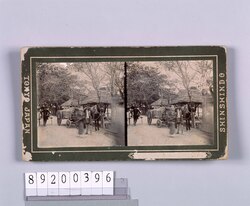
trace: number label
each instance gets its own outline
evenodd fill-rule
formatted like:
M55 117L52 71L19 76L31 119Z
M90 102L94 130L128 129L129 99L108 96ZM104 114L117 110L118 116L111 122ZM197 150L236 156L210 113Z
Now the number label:
M56 184L56 180L55 182L56 178L56 176L57 175L53 174L51 176L51 183L49 184Z
M37 194L37 186L36 173L25 173L25 185L26 191L25 189L26 196L36 196Z
M91 194L94 195L102 195L102 183L103 179L102 181L103 176L102 172L92 172L92 185L91 183L92 190Z
M100 180L100 173L95 173L94 178L95 178L95 182L98 183Z
M29 185L34 185L35 181L34 180L34 176L35 175L31 174L29 175L28 176L28 181Z
M91 195L91 184L92 186L91 179L92 179L91 172L89 171L81 171L81 195Z
M103 171L103 194L106 195L113 195L114 193L114 172L112 171Z
M84 182L86 183L90 181L90 177L91 173L90 172L86 172L82 175L84 175Z
M69 172L59 172L59 195L70 195L70 177Z
M61 195L59 196L68 195L66 196L73 195L114 195L114 171L105 171L101 172L93 171L94 172L88 171L73 171L71 172L45 172L29 173L25 173L25 186L26 196L56 196Z
M38 172L37 175L37 192L38 196L47 196L48 181L48 177L47 173Z
M62 174L61 177L61 183L64 184L66 183L67 179L65 174Z
M48 195L54 195L54 196L59 194L59 187L58 176L58 172L48 172Z
M81 193L81 183L80 179L81 175L80 171L76 171L78 172L70 172L70 195L80 195Z
M45 174L40 174L42 175L39 175L41 180L41 184L42 184L46 181Z
M112 174L109 172L106 174L105 175L106 179L105 179L107 183L111 182L112 179L110 175Z

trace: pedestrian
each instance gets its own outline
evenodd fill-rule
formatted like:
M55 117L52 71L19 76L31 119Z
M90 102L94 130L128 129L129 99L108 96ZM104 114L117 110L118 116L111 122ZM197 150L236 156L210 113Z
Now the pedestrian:
M90 129L89 126L90 128L91 120L91 114L90 107L87 107L85 110L85 123L86 133L84 134L88 134Z
M139 108L135 106L133 110L133 116L134 122L134 126L136 126L136 124L141 112L140 112Z
M176 110L176 117L175 126L177 130L176 134L177 133L178 135L181 131L181 134L183 134L183 111L181 107L177 107Z
M84 119L83 112L78 108L74 108L72 112L72 116L74 116L73 120L75 118L77 123L78 133L80 135L82 135L84 132Z
M169 132L170 136L173 136L175 133L175 110L173 104L170 109L169 116Z
M47 121L50 115L50 112L47 106L45 105L43 105L41 109L41 115L43 119L43 126L46 126Z
M101 122L101 126L100 124L101 128L104 128L104 121L105 111L104 106L101 106L100 109L100 113L99 113Z
M192 127L195 128L195 120L196 106L194 102L191 102L188 106L190 112L191 124Z
M186 130L188 130L186 131L191 130L191 121L190 123L191 119L191 111L189 110L189 106L186 106L186 107L185 111L186 109L185 113L186 125Z
M78 134L81 135L84 133L84 124L83 119L80 119L78 123Z
M130 121L132 117L133 110L132 109L128 109L127 114L127 118L129 126L130 125Z

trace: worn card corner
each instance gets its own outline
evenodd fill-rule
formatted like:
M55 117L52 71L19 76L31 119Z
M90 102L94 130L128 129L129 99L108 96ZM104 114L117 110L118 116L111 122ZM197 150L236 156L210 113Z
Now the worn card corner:
M24 61L25 57L24 59L26 53L28 52L29 48L30 47L22 47L20 51L21 55L21 61Z

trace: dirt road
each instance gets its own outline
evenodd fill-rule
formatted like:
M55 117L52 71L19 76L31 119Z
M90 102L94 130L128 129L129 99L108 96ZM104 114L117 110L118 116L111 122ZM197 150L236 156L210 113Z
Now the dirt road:
M85 130L83 135L79 135L78 133L78 129L73 126L71 128L67 128L65 124L67 120L63 120L61 126L58 126L56 122L56 117L52 117L52 119L49 119L46 126L38 126L38 146L41 147L47 147L45 148L54 147L82 147L87 146L85 147L98 146L114 146L116 145L116 141L115 137L106 132L102 127L99 131L95 131L95 129L91 128L92 132L89 133L91 134L85 134Z
M112 135L112 134L101 128L99 131L95 131L92 127L92 132L89 134L78 135L78 130L73 125L71 128L67 128L65 124L67 120L63 120L61 126L58 126L56 122L56 117L52 117L52 119L49 119L46 126L38 126L38 146L47 148L52 147L78 147L109 146L117 146L117 138ZM142 116L138 121L136 126L133 126L133 121L131 121L131 125L128 126L128 146L159 145L207 145L211 144L212 137L205 133L197 129L192 128L191 131L186 131L182 134L176 134L172 136L169 133L169 129L166 127L158 128L156 125L156 120L153 118L152 125L148 125L147 122L146 116Z
M212 137L205 133L197 129L191 128L191 131L186 131L184 127L184 133L182 134L176 134L172 136L169 134L169 130L170 129L165 126L161 127L163 128L158 128L156 125L156 119L153 119L152 124L153 125L148 125L146 116L142 116L142 119L139 119L137 124L136 126L132 125L133 121L131 121L131 125L128 126L128 145L131 146L137 146L135 145L141 146L152 145L150 146L167 145L207 145L211 144Z

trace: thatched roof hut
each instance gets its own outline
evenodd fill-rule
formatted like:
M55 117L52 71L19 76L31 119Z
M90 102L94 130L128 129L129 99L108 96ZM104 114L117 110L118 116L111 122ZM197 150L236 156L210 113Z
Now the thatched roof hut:
M169 103L168 99L163 99L161 98L157 100L150 105L153 106L157 106L155 107L161 106L165 106L169 105Z
M69 99L69 100L65 102L62 104L60 105L63 107L69 107L78 106L78 100L74 99Z
M177 93L177 98L175 98L172 102L172 104L185 104L191 102L193 102L197 104L201 104L203 100L202 98L202 94L196 87L192 87L190 90L191 97L191 101L186 90L180 90L178 94Z
M101 91L100 94L100 100L98 97L96 92L94 91L90 92L87 96L87 97L80 101L81 106L82 105L91 104L96 104L100 103L107 104L111 104L111 95L107 92Z

